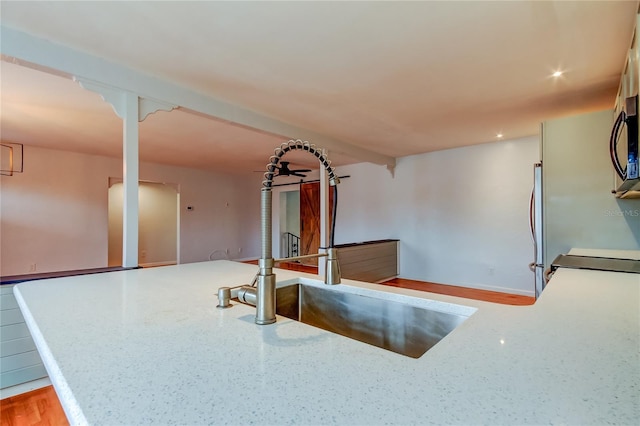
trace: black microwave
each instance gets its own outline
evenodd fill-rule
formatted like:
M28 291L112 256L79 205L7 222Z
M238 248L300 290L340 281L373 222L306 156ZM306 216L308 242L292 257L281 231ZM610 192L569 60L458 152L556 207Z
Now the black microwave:
M638 95L625 99L625 108L619 114L615 120L610 139L610 152L611 158L615 171L622 180L638 179ZM623 146L626 145L626 160L621 160L618 150L618 146L622 135ZM626 144L624 144L624 136L626 132ZM626 163L626 167L622 165Z

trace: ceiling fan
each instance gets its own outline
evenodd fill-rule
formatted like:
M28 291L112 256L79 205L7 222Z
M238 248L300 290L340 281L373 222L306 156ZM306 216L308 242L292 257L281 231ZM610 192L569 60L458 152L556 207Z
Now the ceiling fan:
M306 175L302 173L310 172L312 169L289 169L290 162L281 161L279 166L276 165L277 172L275 173L274 177L283 176L295 176L304 178Z

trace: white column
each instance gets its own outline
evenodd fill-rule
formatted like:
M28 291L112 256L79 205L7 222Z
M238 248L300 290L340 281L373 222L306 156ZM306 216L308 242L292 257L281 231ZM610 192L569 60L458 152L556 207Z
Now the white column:
M122 267L138 267L138 218L139 210L138 191L139 169L139 139L138 122L144 120L148 115L161 110L166 111L172 111L177 105L151 98L143 98L132 92L100 82L80 77L74 76L74 80L83 88L100 94L104 101L110 104L117 116L123 120L123 236L123 254Z
M329 244L330 229L329 228L330 214L329 199L329 195L328 172L321 164L320 169L320 247L328 248ZM318 262L318 273L320 276L324 276L326 272L326 258L320 258ZM323 153L326 157L329 153L324 149ZM320 250L321 254L327 250Z
M138 267L138 205L139 155L138 149L139 143L139 131L138 127L139 111L139 99L137 95L131 92L123 92L123 98L123 175L123 254L122 267Z

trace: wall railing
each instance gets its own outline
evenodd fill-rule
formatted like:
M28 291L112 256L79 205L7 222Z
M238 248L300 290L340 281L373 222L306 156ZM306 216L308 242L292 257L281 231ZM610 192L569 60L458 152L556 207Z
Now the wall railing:
M285 257L290 257L299 256L300 237L292 233L288 232L284 232L282 235L282 244L284 252L283 255Z

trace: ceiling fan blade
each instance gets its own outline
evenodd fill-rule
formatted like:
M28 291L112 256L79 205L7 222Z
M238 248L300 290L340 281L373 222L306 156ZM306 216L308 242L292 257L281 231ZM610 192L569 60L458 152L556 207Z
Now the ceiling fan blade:
M288 174L292 176L302 177L306 177L306 175L300 173L299 174L297 170L296 171L292 171L292 172Z
M309 172L312 170L310 169L294 169L296 170L292 170L290 171L295 172L304 173Z

